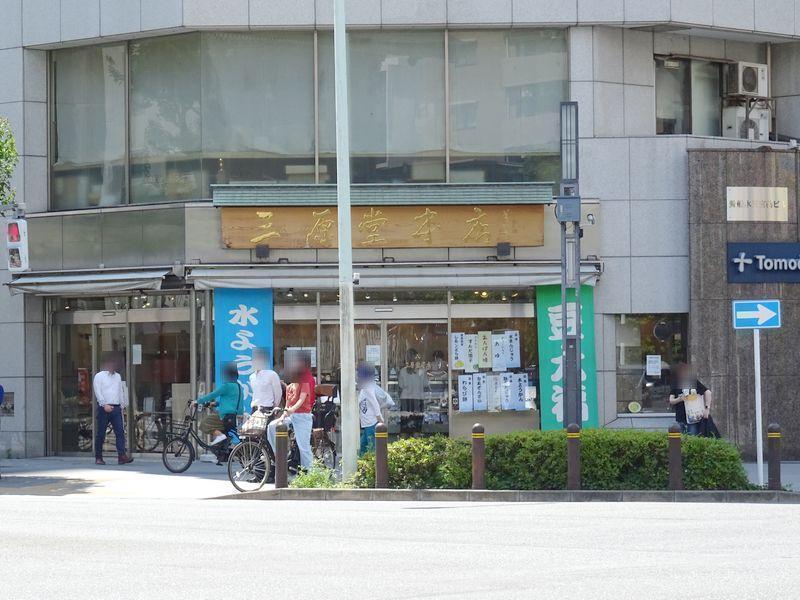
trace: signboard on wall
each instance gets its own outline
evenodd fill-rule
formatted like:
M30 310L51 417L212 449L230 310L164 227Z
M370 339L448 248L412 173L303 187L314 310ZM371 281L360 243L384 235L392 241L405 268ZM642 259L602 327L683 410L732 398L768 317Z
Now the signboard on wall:
M727 221L732 222L788 222L788 187L736 187L728 186L726 190Z
M352 208L352 238L354 248L493 247L503 241L515 246L541 246L544 242L544 205L466 205L394 206L356 206ZM222 207L221 212L222 239L226 248L249 249L262 245L280 249L337 248L337 212L335 206L266 206L262 207Z
M227 363L236 363L239 374L239 380L245 391L245 408L249 407L250 392L248 378L253 371L253 351L257 348L266 348L270 353L270 367L273 359L273 292L269 289L253 289L219 288L214 290L214 316L215 380L217 386L223 382L222 373L222 366Z
M773 243L759 242L757 243L728 243L727 248L727 277L728 283L800 283L800 243Z
M541 429L545 431L564 428L564 395L562 357L562 311L560 286L553 285L536 287L536 307L539 353L540 401ZM581 331L583 427L599 427L595 347L593 287L583 285L581 291ZM568 326L572 329L575 325L575 304L570 302L571 314L568 309Z

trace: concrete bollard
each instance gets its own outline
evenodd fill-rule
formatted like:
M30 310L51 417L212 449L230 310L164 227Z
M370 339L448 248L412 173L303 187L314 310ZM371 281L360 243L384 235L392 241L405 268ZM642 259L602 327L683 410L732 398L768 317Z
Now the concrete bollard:
M778 424L773 423L769 425L767 434L768 442L768 489L779 491L782 489L781 482L781 429Z
M580 428L577 424L573 423L568 425L567 432L567 490L581 490L581 438Z
M288 485L288 427L284 422L276 426L275 470L275 489L286 488Z
M477 423L472 427L472 489L481 490L486 488L485 477L485 432L484 428L481 424Z
M683 490L682 471L681 429L676 423L669 427L668 436L668 475L669 479L668 490Z
M388 427L383 423L377 423L375 430L375 463L376 469L375 484L375 488L389 488L388 465Z

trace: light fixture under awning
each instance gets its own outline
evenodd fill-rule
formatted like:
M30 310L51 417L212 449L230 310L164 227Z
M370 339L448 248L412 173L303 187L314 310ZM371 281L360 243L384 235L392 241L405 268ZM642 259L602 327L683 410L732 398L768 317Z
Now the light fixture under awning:
M477 285L485 287L522 287L557 284L561 283L560 264L519 265L498 262L475 266L361 266L357 269L360 274L359 289L392 289L471 288ZM290 268L277 265L251 268L235 267L193 267L187 277L197 290L220 288L259 288L338 289L338 274L335 267L305 267L294 265ZM595 285L599 275L598 268L593 265L582 265L581 279L584 284Z
M73 273L69 274L28 274L20 276L7 284L12 293L28 293L39 296L71 296L104 295L130 292L136 290L160 290L164 278L170 270L154 270Z

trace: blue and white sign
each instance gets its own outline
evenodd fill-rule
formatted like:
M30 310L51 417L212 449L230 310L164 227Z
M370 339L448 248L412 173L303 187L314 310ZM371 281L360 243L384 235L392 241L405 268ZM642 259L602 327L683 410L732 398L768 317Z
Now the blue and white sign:
M781 324L781 309L779 300L758 300L754 301L733 301L733 323L734 329L761 329L780 328Z
M727 247L728 283L800 283L800 243L729 243Z
M269 351L271 365L273 354L273 292L269 289L250 289L220 288L214 290L215 356L216 360L215 381L218 386L222 381L221 366L227 363L236 363L239 374L239 380L245 391L245 407L249 407L249 393L248 376L254 371L253 362L253 349L264 348Z

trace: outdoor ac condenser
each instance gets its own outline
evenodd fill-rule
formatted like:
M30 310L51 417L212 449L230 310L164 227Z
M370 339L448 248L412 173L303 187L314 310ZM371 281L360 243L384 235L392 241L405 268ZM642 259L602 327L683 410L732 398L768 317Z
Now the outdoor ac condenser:
M723 136L728 138L747 139L758 141L769 141L771 116L770 109L756 106L750 110L749 120L746 120L746 106L731 106L723 109L722 122Z

